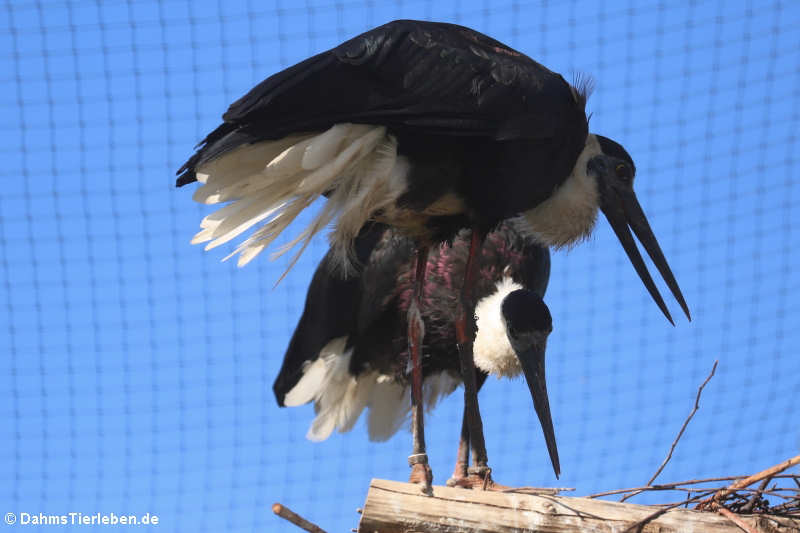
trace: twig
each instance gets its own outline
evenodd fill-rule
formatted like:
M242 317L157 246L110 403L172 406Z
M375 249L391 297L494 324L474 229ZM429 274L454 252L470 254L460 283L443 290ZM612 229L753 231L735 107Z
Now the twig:
M752 484L779 473L795 465L800 464L800 454L783 462L758 473L747 477L717 491L711 499L698 503L697 509L703 509L709 507L716 507L720 501L734 491L747 487Z
M727 476L721 477L700 479L690 480L665 484L610 490L585 496L588 498L595 498L619 494L636 491L661 490L669 490L684 485L694 485L703 483L707 483L723 481L729 481L741 479L743 476Z
M587 498L596 498L606 496L626 493L640 490L644 491L649 490L668 490L679 487L683 485L696 485L704 483L708 483L724 481L736 481L744 478L745 476L740 475L738 476L729 476L710 478L696 479L670 483L639 487L611 490L584 496ZM799 476L791 475L779 475L772 476L773 479L794 479L800 487Z
M673 506L677 506L686 505L694 500L701 499L712 494L713 494L714 490L713 489L701 492L684 500L676 502L672 502L663 504L656 504L661 507L665 506L668 507Z
M736 524L741 529L748 533L759 533L759 531L748 524L737 515L726 508L722 507L716 510L720 514L721 514Z
M650 491L671 491L694 492L705 492L711 490L712 492L716 489L707 487L695 489L686 488L679 486L681 484L669 484L665 485L656 485L614 490L593 494L585 497L592 499L607 496L630 493L634 492L638 493Z
M274 503L271 510L277 515L302 529L311 533L327 533L316 525L305 519L279 503Z
M678 507L692 503L704 497L706 493L702 493L702 494L688 498L686 500L665 506L625 529L622 533L628 533L634 531L641 533L641 532L646 524L665 514L669 511Z
M672 444L666 457L655 473L646 484L646 486L651 486L653 482L660 474L670 460L678 443L689 423L699 408L699 402L703 389L714 375L719 361L715 360L711 370L709 374L699 388L696 397L693 409L685 420ZM624 496L619 500L622 502L644 491L639 490Z
M740 512L745 513L750 513L754 508L756 504L761 498L762 493L767 487L772 478L767 476L761 483L758 488L751 497L749 501L741 508Z
M788 490L784 489L773 488L772 490L764 490L762 494L769 496L774 496L772 497L780 498L787 501L794 501L800 503L797 495L792 496L790 495L781 494L780 490ZM739 490L745 490L744 488Z
M652 485L653 482L663 470L666 465L671 458L675 448L692 418L699 408L699 403L702 392L704 388L713 377L718 364L718 360L715 360L711 370L709 374L699 388L697 392L694 407L684 422L671 446L667 456L655 473L645 485Z
M744 478L744 476L724 476L726 477L707 478L647 486L611 490L584 496L587 498L593 499L601 497L628 493L637 491L646 492L644 491L691 490L692 492L709 490L713 491L720 489L714 488L686 489L681 487L685 485L700 485L698 484L726 481L736 481ZM771 479L794 479L797 483L797 476L791 475L774 475ZM783 488L779 490L797 490L791 489ZM751 491L757 489L747 489Z
M506 493L517 493L537 495L557 495L561 492L569 492L577 490L572 487L551 488L529 487L525 487L519 487L504 489L499 492Z
M794 499L793 500L779 505L774 506L769 509L769 514L778 514L785 513L793 516L797 516L800 511L800 500Z
M727 488L726 491L731 491L744 488L756 482L768 477L772 477L777 474L793 466L800 464L800 454L785 461L756 474L753 475L734 483ZM727 493L723 492L717 497L721 498L724 497Z

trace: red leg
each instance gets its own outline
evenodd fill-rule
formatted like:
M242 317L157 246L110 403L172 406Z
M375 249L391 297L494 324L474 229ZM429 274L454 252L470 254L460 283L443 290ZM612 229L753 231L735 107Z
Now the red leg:
M424 323L420 312L424 290L425 271L427 266L428 247L420 247L417 252L414 293L408 311L408 339L412 368L412 378L411 382L412 396L412 426L413 452L409 459L409 463L412 469L409 482L422 484L422 491L427 494L431 494L432 474L427 458L424 435L422 388L421 352L424 335Z
M468 479L471 486L487 489L497 489L502 488L492 481L486 450L482 424L477 397L476 371L474 363L473 346L476 330L476 324L474 314L475 305L472 294L472 289L477 278L479 267L478 258L484 235L474 227L472 234L456 321L456 335L459 352L462 378L464 382L464 405L473 457L473 466L468 469Z
M460 438L458 449L456 462L453 474L451 478L447 480L447 486L457 486L469 488L472 486L468 481L468 471L470 451L469 450L470 444L468 422L466 409L464 409ZM485 381L488 375L482 372L477 374L476 388L478 393Z

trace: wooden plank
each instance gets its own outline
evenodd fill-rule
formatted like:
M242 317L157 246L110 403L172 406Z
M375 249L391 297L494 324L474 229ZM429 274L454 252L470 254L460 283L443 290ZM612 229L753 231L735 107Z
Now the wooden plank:
M372 479L358 531L362 533L463 532L486 533L515 533L530 532L553 533L578 532L619 533L654 513L658 508L628 503L621 503L592 499L560 496L494 492L434 486L432 498L422 494L418 485L386 480ZM717 513L680 509L674 509L659 517L638 530L644 533L742 533L741 529L733 522ZM744 521L763 532L800 533L800 519L766 517L758 515L740 515Z

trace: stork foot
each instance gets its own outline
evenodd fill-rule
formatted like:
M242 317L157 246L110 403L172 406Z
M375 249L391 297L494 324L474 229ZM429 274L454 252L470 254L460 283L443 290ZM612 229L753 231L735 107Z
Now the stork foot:
M427 457L421 454L409 456L409 461L411 468L411 473L409 477L409 483L421 484L421 492L427 495L432 495L432 484L433 476L432 471L427 462ZM424 459L419 459L419 455L424 456ZM411 462L413 458L415 462Z
M468 484L467 480L468 478L467 465L459 462L456 466L454 470L453 475L446 481L446 485L449 487L472 488L470 484Z
M448 486L453 486L478 490L506 491L511 488L494 482L491 476L491 468L487 467L469 467L467 477L457 477L455 476L448 481ZM453 484L451 485L451 480L453 480Z

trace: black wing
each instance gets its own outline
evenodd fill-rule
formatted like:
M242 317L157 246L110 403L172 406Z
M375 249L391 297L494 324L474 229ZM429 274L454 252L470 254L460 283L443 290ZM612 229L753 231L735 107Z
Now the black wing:
M285 354L281 369L273 385L273 390L279 405L284 407L284 397L298 382L302 376L304 364L316 360L324 346L330 341L339 337L352 335L356 328L358 308L360 304L362 281L359 275L343 278L333 273L334 259L330 250L317 267L308 290L304 310ZM363 229L355 241L355 250L359 264L365 264L387 228L379 224L370 224Z
M506 229L505 234L509 240L512 248L520 251L521 260L512 274L513 279L518 282L524 287L536 293L539 297L544 298L549 281L551 265L550 253L549 248L538 243L523 227L524 223L517 219L504 221Z
M577 122L585 130L585 96L571 86L560 76L524 55L501 43L469 28L446 23L400 20L383 25L267 78L231 106L223 116L225 122L203 140L198 151L179 171L178 186L194 181L194 168L242 144L283 137L291 133L325 129L338 122L376 123L395 128L413 128L416 132L487 137L497 140L528 138L545 139L557 137Z

